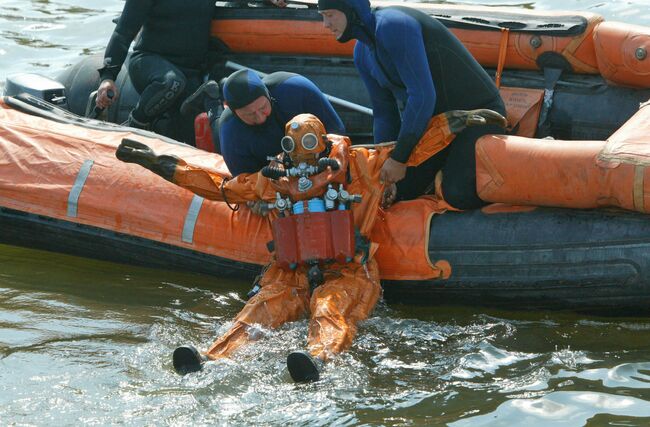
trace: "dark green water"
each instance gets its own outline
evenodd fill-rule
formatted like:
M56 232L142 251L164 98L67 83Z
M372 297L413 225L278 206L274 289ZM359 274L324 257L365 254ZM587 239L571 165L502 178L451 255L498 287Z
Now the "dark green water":
M293 385L283 365L288 351L304 346L307 325L304 321L266 332L264 338L234 359L210 363L202 374L179 377L173 373L169 354L179 343L192 342L203 348L228 327L230 319L240 310L249 284L196 275L131 267L0 245L0 425L352 425L557 426L650 426L650 318L599 318L555 312L497 312L484 309L379 305L371 318L361 326L359 338L350 352L326 367L324 380L315 385ZM12 72L29 71L52 75L85 55L101 51L113 27L109 20L120 11L123 3L91 0L32 1L2 0L0 7L0 81ZM650 25L650 8L646 0L602 2L550 0L528 3L482 1L487 5L511 5L533 9L590 10L611 19Z

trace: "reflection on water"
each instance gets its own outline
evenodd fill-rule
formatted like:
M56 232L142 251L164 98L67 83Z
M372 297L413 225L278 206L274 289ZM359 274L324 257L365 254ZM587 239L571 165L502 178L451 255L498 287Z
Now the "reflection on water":
M454 427L469 426L511 426L515 423L529 427L562 426L570 427L585 425L588 420L599 414L626 416L650 417L650 403L640 399L630 397L590 392L560 392L549 393L540 399L513 399L504 403L493 413L472 417L449 424ZM631 425L626 423L621 425Z
M574 372L561 370L556 376L556 378L573 377L594 381L601 381L604 386L610 388L624 387L631 388L646 388L650 387L650 363L628 363L616 366L610 369L592 369L579 372Z
M284 367L287 352L305 346L306 320L274 330L260 330L261 340L243 350L235 359L210 362L202 373L180 377L173 373L170 354L177 345L190 342L205 349L241 308L250 285L198 275L134 268L0 245L0 419L4 425L126 424L131 425L187 424L192 425L396 425L511 426L650 425L650 319L600 319L560 313L476 312L468 308L428 308L381 304L370 319L361 325L359 337L350 351L326 367L323 380L315 384L293 385ZM25 1L3 0L0 5L0 82L11 72L33 71L50 75L88 54L102 51L114 24L109 21L120 12L123 3L88 0ZM645 0L600 2L577 0L524 3L483 0L482 5L512 5L523 8L588 10L616 20L650 24L650 17Z

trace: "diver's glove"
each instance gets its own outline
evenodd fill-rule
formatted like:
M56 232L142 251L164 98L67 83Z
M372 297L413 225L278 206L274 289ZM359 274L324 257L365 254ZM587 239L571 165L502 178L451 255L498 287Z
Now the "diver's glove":
M474 110L452 110L444 113L447 119L449 128L452 133L457 134L464 130L466 127L473 126L496 125L506 129L507 125L507 119L497 112L489 109L478 109Z
M118 147L115 154L118 159L124 162L138 164L162 177L172 183L176 168L180 159L172 155L162 155L158 156L150 147L143 143L126 138L124 138Z

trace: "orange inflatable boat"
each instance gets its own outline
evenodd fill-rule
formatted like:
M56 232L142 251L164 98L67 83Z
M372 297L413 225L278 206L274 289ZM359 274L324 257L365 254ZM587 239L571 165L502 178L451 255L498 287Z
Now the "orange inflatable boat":
M573 309L627 314L650 311L650 222L646 212L650 208L645 167L650 145L650 107L639 107L650 98L650 59L644 56L650 45L649 28L606 22L598 15L578 13L535 14L499 9L416 4L448 25L495 78L499 77L511 125L508 135L488 135L477 144L478 186L482 198L495 204L473 212L445 212L432 197L399 203L382 213L375 235L380 244L376 254L386 299L429 304L480 304L521 309ZM253 278L270 256L266 247L272 236L267 219L252 214L244 207L234 213L225 203L204 200L135 165L119 162L113 153L124 137L144 142L160 154L176 154L192 164L227 173L221 156L175 142L157 133L149 133L84 118L90 93L97 85L98 57L89 57L57 77L49 88L30 83L31 75L12 80L0 105L0 242L156 267L186 270L226 277ZM369 100L351 61L351 46L337 44L325 31L314 8L307 3L286 9L231 6L218 7L212 34L218 38L224 72L243 66L266 72L281 70L298 72L312 79L328 94L349 103L335 104L355 142L365 142L370 134ZM122 95L106 116L112 122L122 121L138 97L123 72L118 79Z

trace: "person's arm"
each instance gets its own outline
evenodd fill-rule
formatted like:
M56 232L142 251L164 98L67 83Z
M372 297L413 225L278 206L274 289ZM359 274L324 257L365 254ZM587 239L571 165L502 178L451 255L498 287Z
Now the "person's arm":
M429 121L434 114L436 102L436 91L432 79L420 24L413 18L398 11L391 11L390 16L386 16L385 24L377 30L377 43L381 45L388 54L398 73L398 77L406 88L407 100L401 119L401 125L397 141L397 145L391 156L396 161L403 163L407 161L412 150L423 134Z
M125 4L121 15L108 43L104 56L103 67L98 70L100 75L100 84L97 95L96 105L101 108L106 108L118 99L119 94L115 81L124 62L125 62L129 47L132 42L144 23L153 4L153 0L127 0ZM113 97L108 97L109 91L113 91Z
M126 58L128 51L130 45L140 30L146 19L153 4L153 0L127 0L121 15L108 43L104 57L104 66L99 70L101 79L110 79L115 80Z
M183 159L178 159L172 182L177 185L189 190L198 195L211 200L233 203L255 202L261 200L271 201L275 199L275 192L266 177L262 176L261 172L240 174L231 179L216 173L188 164Z
M275 200L275 190L271 187L268 179L260 173L242 174L231 179L225 175L189 164L179 157L172 155L158 155L147 145L141 142L124 138L116 150L116 157L123 162L138 164L167 180L200 196L214 201L227 201L231 203L240 203L250 201L265 200L270 201Z
M375 143L387 142L396 140L399 132L401 120L396 100L390 90L381 87L371 74L370 68L379 66L369 56L367 49L360 47L360 43L357 43L354 54L354 59L355 65L369 94L373 111L373 134Z
M219 121L219 136L221 153L228 169L233 177L245 173L252 173L260 170L259 161L256 157L246 151L247 140L256 136L250 135L247 129L237 125L236 119L230 110L226 108Z
M396 99L390 90L382 87L379 84L372 75L371 68L380 66L371 56L366 48L360 48L359 42L355 48L355 63L370 95L373 107L373 133L375 143L379 143L393 141L398 137L401 125L401 119ZM388 158L381 168L380 178L380 182L390 185L404 178L406 171L406 164L390 158Z

